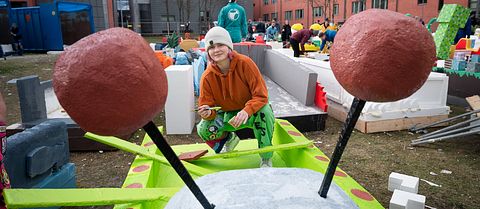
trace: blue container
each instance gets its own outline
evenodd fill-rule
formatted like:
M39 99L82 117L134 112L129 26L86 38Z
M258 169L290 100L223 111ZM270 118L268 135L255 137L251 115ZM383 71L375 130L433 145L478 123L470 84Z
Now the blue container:
M462 71L466 71L465 70L467 64L466 61L462 60L453 60L452 65L452 70Z
M480 55L476 54L475 54L471 56L470 61L471 62L475 62L473 63L480 62Z
M91 5L83 3L63 2L53 2L55 3L41 4L40 6L32 7L12 8L10 11L10 23L17 23L22 37L22 44L25 50L40 50L44 51L53 50L63 50L66 39L70 40L68 45L72 43L70 36L78 36L79 33L85 36L95 32L94 26L94 22ZM67 32L73 30L64 28L67 27L76 27L72 24L79 23L76 21L82 18L75 15L82 12L87 14L87 18L82 23L88 22L89 27L83 27L76 31L72 32ZM75 41L82 37L74 37Z

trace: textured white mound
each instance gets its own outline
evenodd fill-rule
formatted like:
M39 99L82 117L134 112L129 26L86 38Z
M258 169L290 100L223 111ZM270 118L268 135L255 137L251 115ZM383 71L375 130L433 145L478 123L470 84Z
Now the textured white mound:
M259 169L252 169L236 170L220 172L204 176L196 180L197 183L210 202L216 205L215 209L331 209L343 209L358 208L350 198L333 181L326 199L319 196L318 191L323 178L323 174L306 169L292 168L263 168ZM188 188L184 187L172 198L165 208L168 209L203 209Z

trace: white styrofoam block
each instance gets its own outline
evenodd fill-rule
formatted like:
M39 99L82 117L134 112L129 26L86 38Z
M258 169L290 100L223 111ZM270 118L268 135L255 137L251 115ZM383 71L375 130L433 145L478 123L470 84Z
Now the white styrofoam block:
M394 172L392 172L389 176L388 185L388 189L389 191L400 190L413 193L418 193L419 179L418 177L415 177L402 174Z
M412 193L399 190L394 190L394 192L390 201L389 208L390 209L424 209L425 205L426 198L425 196Z
M360 120L365 121L375 121L395 119L444 115L449 115L450 107L446 105L448 86L448 76L444 74L432 72L423 86L416 92L409 97L398 101L383 103L367 102L360 116ZM324 86L324 90L327 94L328 99L344 107L347 112L350 107L354 97L343 88L336 79L330 66L330 62L307 58L294 58L293 53L291 49L276 49L274 50L290 58L318 74L317 78L317 82Z
M0 45L0 48L1 46L3 52L5 53L9 52L13 52L13 48L11 44L4 44Z
M195 123L194 101L193 74L193 69L192 65L172 65L164 69L167 75L168 85L168 94L165 106L166 128L167 134L191 134Z
M283 43L275 41L270 41L266 42L266 44L271 46L273 50L274 49L279 49L283 48Z

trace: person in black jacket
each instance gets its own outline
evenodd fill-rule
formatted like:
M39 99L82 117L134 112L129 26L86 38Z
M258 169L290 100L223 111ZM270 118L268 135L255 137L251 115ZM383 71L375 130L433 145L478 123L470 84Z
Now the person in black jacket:
M258 25L257 23L255 31L257 33L260 33L265 34L266 30L265 25L261 19L259 17L258 21Z
M16 23L13 23L10 29L10 34L14 41L13 46L13 48L17 55L22 56L23 54L23 47L21 43L22 35L21 35L18 27Z
M284 48L288 48L287 45L288 41L289 42L291 34L291 26L289 24L289 20L285 20L285 24L282 27L281 33L281 37Z

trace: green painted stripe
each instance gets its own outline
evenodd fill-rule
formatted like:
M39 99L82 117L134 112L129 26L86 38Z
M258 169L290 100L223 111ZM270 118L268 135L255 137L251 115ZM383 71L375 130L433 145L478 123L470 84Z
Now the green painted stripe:
M269 152L287 150L304 148L314 144L313 143L312 141L307 141L303 142L300 142L285 144L269 146L263 148L247 150L243 150L235 151L219 154L205 156L198 159L199 160L217 159L222 158L233 158L246 155L256 154Z
M132 203L149 201L160 200L167 201L179 188L155 188L141 189L129 188L125 189L113 188L92 188L90 189L4 189L4 195L5 201L9 208L23 208L42 207L65 206L84 206L105 205L109 205L125 203Z
M86 138L117 148L121 150L135 154L153 160L155 160L163 164L170 165L166 158L157 154L151 153L145 148L141 146L126 141L115 137L107 136L102 136L87 132L85 135ZM184 161L182 162L188 171L198 176L201 176L215 172L195 165Z

